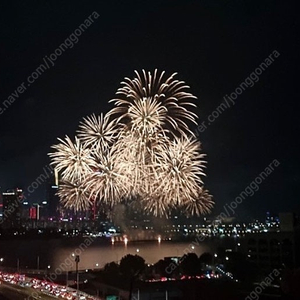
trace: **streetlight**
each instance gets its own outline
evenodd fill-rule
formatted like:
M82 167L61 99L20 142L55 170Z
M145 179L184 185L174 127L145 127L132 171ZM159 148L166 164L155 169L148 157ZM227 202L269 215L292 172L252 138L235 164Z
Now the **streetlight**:
M132 299L132 295L134 282L139 275L141 271L142 270L138 270L134 275L132 275L130 282L129 295L129 299ZM138 295L138 300L139 298L139 293Z
M136 249L136 252L139 253L141 251L138 249Z
M66 273L66 287L68 287L68 276L69 270L67 270Z
M76 274L77 288L77 292L79 289L79 278L78 265L79 261L80 263L80 259L79 255L77 255L75 256L76 268Z
M213 266L215 266L216 261L215 261L218 256L216 253L215 253L213 257Z
M50 270L51 266L50 265L46 265L48 266L45 268L45 272L44 270L46 277L49 272L50 275Z

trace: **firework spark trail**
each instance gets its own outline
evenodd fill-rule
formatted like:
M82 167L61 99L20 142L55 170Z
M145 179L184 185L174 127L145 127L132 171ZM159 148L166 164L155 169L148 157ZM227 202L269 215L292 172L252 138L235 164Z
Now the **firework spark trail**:
M115 120L110 120L108 115L103 116L101 112L100 116L92 115L85 118L80 123L78 132L78 136L81 141L92 148L97 149L101 148L106 149L111 145L112 145L116 138L118 133L118 128L117 128Z
M187 201L191 201L197 198L198 194L198 187L203 183L201 177L201 176L205 176L204 170L205 166L205 162L203 159L205 155L200 153L200 142L183 136L182 138L177 138L162 149L159 154L160 158L159 165L161 169L160 172L162 179L158 188L161 192L159 193L177 205L183 205Z
M62 203L62 204L71 209L78 210L88 210L90 207L92 203L89 195L80 184L76 184L69 181L64 181L60 186L59 184L58 195Z
M171 208L179 207L185 210L187 215L198 215L209 212L213 205L212 196L204 189L202 179L205 175L204 170L205 166L204 155L198 142L187 124L191 122L197 124L196 120L197 116L191 109L196 106L192 101L197 98L188 91L189 87L182 81L174 79L176 72L167 78L164 72L159 73L156 69L153 74L142 70L141 74L135 71L136 77L132 79L125 78L116 94L116 98L110 101L116 104L114 108L105 115L87 117L80 123L78 133L74 143L67 137L57 145L52 146L55 152L49 154L56 169L61 173L63 183L60 187L58 193L65 207L81 210L87 209L92 201L100 201L103 205L112 207L121 202L133 199L141 204L146 212L167 216Z
M136 70L135 72L137 77L132 80L128 78L121 82L122 86L118 90L116 94L119 97L109 101L115 103L116 107L109 112L110 115L119 114L118 121L129 118L132 124L137 124L139 118L145 121L141 123L145 126L148 121L154 124L159 124L159 127L166 127L170 126L176 131L182 132L186 131L193 135L185 121L188 120L196 124L197 115L188 109L197 106L189 100L196 99L194 95L185 91L190 88L182 81L174 80L176 73L164 80L164 71L159 76L155 69L153 78L150 72L146 73L143 69L143 77ZM143 109L147 103L148 110ZM131 110L135 110L135 114L132 114ZM142 131L147 131L147 128L143 128ZM155 110L153 113L153 107Z
M209 213L213 207L214 203L212 200L212 196L209 194L207 190L202 190L202 188L199 192L199 196L195 199L191 201L186 202L184 206L182 207L185 209L187 216L189 216L205 214Z
M91 197L102 200L104 203L114 205L121 201L124 196L129 194L128 191L130 187L130 182L126 177L121 171L123 162L120 160L119 156L115 154L115 147L112 147L109 152L103 153L98 153L96 169L88 175L82 183L85 188L85 191L89 192Z
M54 165L58 172L62 171L61 172L62 176L64 180L75 181L83 179L85 175L92 171L92 169L95 164L95 162L91 155L90 149L85 146L76 136L75 139L75 144L67 135L64 140L58 138L60 143L51 147L57 151L49 154L52 159L51 165Z

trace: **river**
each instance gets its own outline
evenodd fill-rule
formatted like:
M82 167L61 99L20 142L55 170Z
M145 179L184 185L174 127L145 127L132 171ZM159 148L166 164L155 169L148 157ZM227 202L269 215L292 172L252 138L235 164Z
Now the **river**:
M145 259L146 263L152 264L165 257L170 256L182 256L185 250L196 253L198 256L205 252L212 252L214 246L210 241L196 242L184 242L162 241L160 243L157 241L133 242L129 241L127 246L122 242L113 244L101 238L71 238L67 239L37 240L20 240L0 241L0 258L4 258L0 264L4 267L15 267L35 269L39 268L44 269L48 268L52 270L56 268L67 259L72 259L72 253L80 255L79 269L90 269L101 268L107 263L113 261L119 261L124 256L128 254L136 254L141 256Z

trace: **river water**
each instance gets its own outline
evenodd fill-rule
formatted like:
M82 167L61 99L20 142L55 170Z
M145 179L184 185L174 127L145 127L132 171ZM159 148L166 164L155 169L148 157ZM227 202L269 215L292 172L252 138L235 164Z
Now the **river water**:
M124 256L128 254L136 254L142 256L146 262L152 264L165 257L172 256L182 256L185 250L196 253L198 256L205 252L212 252L214 247L209 241L199 242L184 242L162 241L159 244L158 241L132 242L128 242L127 247L123 242L119 242L112 245L111 243L100 238L91 239L89 238L73 238L68 239L36 240L20 240L0 241L0 258L3 258L3 262L0 263L3 267L16 267L34 269L38 268L43 269L49 268L53 270L68 259L72 261L72 253L80 254L79 270L101 268L107 263L113 261L119 261ZM70 269L74 268L73 264Z

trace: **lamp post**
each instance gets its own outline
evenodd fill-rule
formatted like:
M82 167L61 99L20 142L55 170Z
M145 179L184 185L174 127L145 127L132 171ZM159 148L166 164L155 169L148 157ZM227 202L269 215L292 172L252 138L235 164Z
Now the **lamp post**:
M215 267L217 257L219 256L215 253L213 257L213 266Z
M37 256L37 270L39 270L40 262L40 258L41 257Z
M130 282L129 296L129 300L133 299L132 298L132 294L133 290L134 282L139 275L141 271L142 270L138 270L134 275L132 275ZM138 296L139 298L139 293Z
M67 269L66 274L66 287L68 287L68 277L69 271Z
M75 256L76 268L76 278L77 286L77 290L79 290L79 278L78 265L79 261L80 263L80 259L79 255L77 255Z

